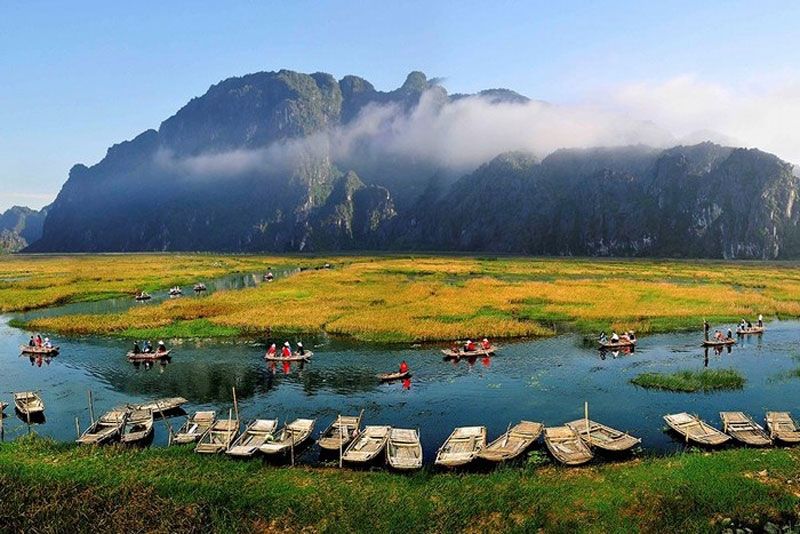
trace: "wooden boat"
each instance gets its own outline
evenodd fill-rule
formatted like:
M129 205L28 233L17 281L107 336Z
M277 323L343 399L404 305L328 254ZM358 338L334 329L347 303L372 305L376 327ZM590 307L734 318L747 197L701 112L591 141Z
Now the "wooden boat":
M364 463L369 462L376 458L385 448L391 432L391 426L370 426L368 425L354 438L343 454L342 458L344 461L356 463Z
M359 432L363 415L363 409L359 416L339 416L323 431L318 441L319 446L324 450L337 451L341 447L343 451Z
M44 347L24 345L19 346L21 352L24 354L45 355L56 355L59 351L59 347Z
M152 436L154 428L154 418L152 410L148 409L146 410L136 410L131 412L127 417L121 438L121 442L126 443L133 443L143 441Z
M473 426L469 427L457 427L451 434L437 452L435 464L450 467L454 467L467 464L472 461L475 457L486 445L486 430L485 426Z
M270 355L265 355L265 361L286 362L290 362L303 361L308 362L314 354L310 351L305 351L304 355L300 355L296 353L289 357L284 357L278 354L274 356Z
M231 445L239 431L239 420L231 418L216 420L202 436L194 449L195 453L208 454L215 454L226 451Z
M165 350L167 351L160 352L156 351L147 353L143 352L137 353L130 351L127 354L127 358L132 361L156 361L168 358L170 357L171 350Z
M148 300L152 298L150 294L144 293L143 294L139 294L135 295L135 300L139 301L143 301Z
M14 393L14 401L16 410L21 414L27 416L40 416L45 411L45 405L37 392L28 391L30 392L24 392Z
M771 437L786 443L800 443L800 426L797 425L789 412L766 412L766 424Z
M315 423L315 419L305 419L299 418L286 425L275 435L273 440L267 441L258 448L259 452L269 455L288 453L292 447L296 448L303 444L311 436Z
M376 375L378 379L382 382L392 381L410 378L413 374L412 370L408 370L404 372L382 373Z
M723 427L724 431L738 441L753 446L768 446L772 443L762 427L753 421L749 416L742 412L720 412L720 417L723 423Z
M626 451L641 443L641 440L630 435L602 424L589 420L587 429L587 419L581 419L565 424L571 429L578 434L585 443L591 447L596 447L604 450L617 452Z
M715 446L729 441L730 437L708 424L704 422L697 416L683 412L677 414L665 415L664 419L669 426L679 434L685 437L687 441L693 441L699 444Z
M478 455L481 458L491 461L499 462L516 458L532 445L539 437L544 426L539 422L522 421L508 430L482 450Z
M155 416L166 415L178 410L189 401L181 397L174 397L172 398L164 398L140 404L130 404L125 407L128 411L143 410L151 410Z
M188 418L187 420L180 428L171 443L178 444L194 443L203 436L206 432L216 421L216 412L212 411L198 411Z
M199 292L204 291L207 289L205 284L203 283L196 283L193 288L195 292Z
M601 350L614 350L628 348L635 348L636 342L634 339L633 341L629 340L627 341L621 340L617 342L598 342Z
M171 296L177 296L182 294L182 290L178 287L173 287L175 288L171 288L168 293Z
M251 423L237 439L233 443L226 453L234 456L247 457L253 456L260 446L272 438L278 426L278 419L257 419Z
M494 345L490 345L490 349L478 348L474 351L467 351L462 348L457 350L445 349L440 352L447 358L466 358L482 356L491 356L495 354L498 349L498 347Z
M423 452L418 431L413 429L406 429L392 428L389 437L386 447L386 459L390 467L400 470L410 470L422 468L423 456Z
M97 420L77 439L77 443L99 445L111 441L120 437L125 426L128 415L128 411L116 409L103 415Z
M593 457L593 453L577 433L567 426L560 426L558 427L549 427L544 429L544 440L547 447L551 454L560 462L566 465L574 466L583 464L590 461Z
M738 328L736 331L737 335L752 335L761 334L765 331L765 327L752 326L754 327L744 329Z
M707 340L703 341L702 346L707 347L723 346L734 345L737 343L737 340L733 338L727 338L718 341L712 340Z
M2 413L8 405L8 404L4 402L0 402L0 414L2 414Z

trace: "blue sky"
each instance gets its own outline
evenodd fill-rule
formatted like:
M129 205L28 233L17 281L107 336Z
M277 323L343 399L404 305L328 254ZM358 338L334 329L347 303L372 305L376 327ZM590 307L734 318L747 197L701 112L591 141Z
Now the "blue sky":
M490 87L505 87L559 104L603 106L645 119L654 117L676 130L720 126L747 144L759 144L788 157L792 155L769 137L770 122L753 131L751 117L774 116L783 121L781 110L800 102L797 24L800 4L788 2L637 2L336 2L299 0L288 2L138 2L121 7L112 2L0 2L0 210L17 203L38 207L54 198L73 163L96 164L110 145L157 126L189 100L223 78L261 70L326 71L337 77L354 73L371 80L380 90L398 87L411 69L443 77L450 92L471 92ZM743 110L731 119L719 102Z

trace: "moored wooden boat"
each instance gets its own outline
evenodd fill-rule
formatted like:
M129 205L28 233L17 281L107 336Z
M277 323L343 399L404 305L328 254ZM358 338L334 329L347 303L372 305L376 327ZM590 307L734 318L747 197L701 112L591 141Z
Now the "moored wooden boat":
M567 426L561 426L557 427L548 427L544 429L544 440L547 447L550 452L556 460L566 465L574 466L583 464L590 461L593 457L593 453L577 433L572 429Z
M413 374L412 370L408 370L404 372L382 373L376 375L378 379L382 382L392 381L410 378Z
M24 354L29 354L54 355L59 352L59 347L52 347L21 345L19 347L21 352Z
M474 351L467 351L462 348L457 350L445 349L440 352L447 358L466 358L482 356L491 356L495 354L498 349L498 347L494 345L490 345L489 349L478 348Z
M392 428L386 446L386 459L390 467L400 470L410 470L422 468L423 456L423 452L418 431L413 429L406 429Z
M739 335L754 335L761 334L765 331L765 327L754 326L750 328L738 328L735 332Z
M770 436L785 443L800 443L800 428L793 419L790 412L766 412L766 423Z
M285 357L278 354L274 356L268 354L264 357L266 361L285 362L293 362L302 361L309 362L313 355L313 352L309 351L304 351L306 352L302 355L295 353L289 357Z
M526 450L537 440L541 433L543 428L542 423L526 421L522 421L513 427L512 427L482 450L477 456L486 460L499 462L516 458Z
M123 431L128 416L128 412L124 410L115 409L103 415L98 419L77 439L77 443L99 445L119 438Z
M663 417L665 421L674 431L683 436L688 441L693 441L698 444L714 446L722 444L730 440L729 436L703 421L697 416L683 412L676 414L666 415Z
M319 446L325 450L333 451L341 449L344 450L356 435L360 432L360 428L363 415L363 409L359 416L338 416L322 433L318 441Z
M226 451L231 445L239 431L239 420L233 418L216 420L199 440L194 450L198 453L205 454L216 454Z
M451 434L437 452L435 464L450 467L454 467L464 465L472 461L476 456L486 445L486 430L485 426L473 426L469 427L457 427Z
M230 448L225 452L230 455L244 457L248 457L253 456L260 446L272 438L278 426L278 419L257 419L251 423L233 443Z
M4 402L0 402L0 414L3 412L8 405L8 404Z
M167 350L165 351L158 351L146 353L145 352L135 353L130 350L127 354L127 358L132 361L155 361L168 358L170 357L171 350Z
M205 433L216 421L216 412L212 411L198 411L191 415L178 431L175 436L172 442L174 444L180 444L193 443L200 439Z
M145 410L149 409L153 412L154 416L167 415L177 411L185 404L189 401L182 397L173 397L171 398L165 398L139 404L130 404L125 407L128 411L141 410Z
M385 448L391 432L391 426L372 426L368 425L355 437L344 452L342 458L344 461L356 463L364 463L369 462L376 458Z
M121 438L121 442L126 443L131 443L140 442L145 440L152 436L154 428L154 418L152 410L147 409L145 410L134 410L127 416Z
M16 410L22 415L34 417L43 414L45 406L41 398L37 392L29 391L27 392L22 392L14 393L14 402Z
M722 346L735 345L737 342L737 340L733 338L725 338L721 340L707 340L703 341L702 345L706 347Z
M766 446L771 445L771 441L764 431L764 429L743 412L720 412L720 417L723 423L723 431L738 441L751 446Z
M591 447L596 447L604 450L617 452L626 451L641 443L641 440L623 432L590 420L588 422L588 431L587 431L587 419L581 419L565 424L578 434L585 443Z
M314 427L315 419L307 419L299 418L286 425L275 435L273 440L268 440L257 449L264 454L271 455L289 453L292 447L297 448L310 438Z

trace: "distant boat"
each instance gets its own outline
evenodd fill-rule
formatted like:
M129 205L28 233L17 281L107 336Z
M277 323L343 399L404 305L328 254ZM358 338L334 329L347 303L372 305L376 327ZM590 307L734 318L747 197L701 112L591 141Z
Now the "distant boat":
M281 354L273 355L268 354L264 357L266 361L283 361L288 362L303 361L307 362L310 361L314 353L310 351L306 351L301 355L298 353L293 353L292 356L286 357L279 355Z
M22 392L14 393L14 401L16 410L22 415L34 417L35 416L41 416L44 412L45 406L41 398L37 392L29 391L27 392Z
M170 289L168 294L171 296L177 296L182 294L182 290L181 288L176 286Z
M166 359L170 357L171 350L167 350L165 351L146 352L142 352L136 353L130 350L127 354L127 358L132 361L155 361L163 359Z
M152 298L151 295L146 292L140 292L135 295L135 300L139 301L143 301L148 300Z
M29 346L31 345L20 345L19 348L23 354L29 354L56 355L59 351L59 347Z
M473 351L468 351L461 348L457 350L449 349L445 349L440 352L447 358L465 358L481 356L491 356L495 354L498 349L498 347L494 345L490 345L489 349L485 349L480 347Z
M702 345L706 347L723 346L734 345L738 342L733 338L725 338L721 340L707 340L703 341Z
M600 349L605 350L613 350L627 348L635 348L636 340L620 340L616 342L607 341L609 342L599 342Z
M203 283L196 283L193 288L195 292L199 292L206 291L206 285Z
M399 380L409 378L414 375L411 370L407 370L403 372L383 373L376 375L376 376L381 382L385 382Z
M761 334L765 331L765 327L754 326L749 328L738 328L735 332L739 335L754 335Z

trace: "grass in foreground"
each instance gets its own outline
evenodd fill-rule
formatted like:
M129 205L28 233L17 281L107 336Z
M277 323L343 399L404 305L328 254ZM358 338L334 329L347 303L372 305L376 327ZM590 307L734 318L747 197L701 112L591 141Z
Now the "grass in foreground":
M0 484L5 489L0 504L0 517L8 531L45 533L158 532L178 534L200 532L237 533L241 532L368 533L475 533L488 532L609 533L720 532L728 522L756 527L768 521L784 525L798 522L800 450L733 449L710 454L683 454L575 469L518 466L501 468L485 474L439 474L426 471L409 476L380 472L358 472L328 468L275 468L258 461L232 461L228 458L199 456L184 448L135 450L116 447L93 449L52 442L32 436L0 445Z
M745 378L737 371L733 369L705 369L701 371L685 370L667 374L661 373L643 373L630 380L634 384L646 388L682 392L694 392L698 391L707 392L722 390L732 390L744 388Z
M633 329L640 333L699 328L704 317L718 323L756 315L800 317L800 271L792 264L754 263L538 259L522 258L486 259L471 257L360 257L325 258L335 266L332 270L308 271L255 288L218 293L202 299L175 299L158 306L146 305L118 315L45 318L32 322L29 328L71 334L94 334L141 335L142 331L177 331L195 337L231 332L260 335L270 332L326 332L351 336L361 340L399 342L445 340L479 336L514 337L551 335L563 325L586 332ZM159 269L144 256L119 257L154 275ZM30 284L48 274L38 274L40 257L21 260L31 274ZM95 292L116 289L103 276L91 285ZM313 258L270 258L271 263L314 262ZM86 257L87 266L96 258Z

